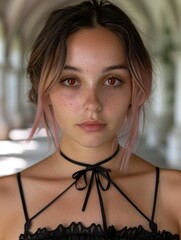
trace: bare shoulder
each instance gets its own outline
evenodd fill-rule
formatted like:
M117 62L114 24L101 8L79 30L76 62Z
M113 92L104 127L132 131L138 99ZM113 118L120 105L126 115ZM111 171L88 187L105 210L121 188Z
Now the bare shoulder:
M131 159L128 168L129 166L129 173L137 176L144 177L144 178L149 175L155 175L156 169L156 167L154 165L140 157L141 156L135 155L133 155Z
M181 200L181 172L180 170L162 169L160 171L160 183L159 183L161 187L161 194L168 196L166 198L166 199L175 209L175 207L177 208L176 211L178 211L178 207L181 211L181 206L180 204ZM178 205L174 205L177 203L179 203ZM181 217L181 212L180 210L180 215Z
M160 191L159 189L161 196L165 196L165 201L167 201L171 207L172 205L174 210L174 207L177 213L179 207L181 211L181 204L180 206L181 198L181 171L177 170L167 169L160 169L160 181L159 179ZM179 205L175 204L178 203L179 203ZM180 211L180 215L181 217L181 213Z
M0 177L0 202L4 201L6 202L9 198L9 197L13 195L14 192L17 192L16 183L17 185L16 175L8 175L10 176ZM0 209L2 207L1 203L0 205Z
M169 206L170 210L175 213L178 214L178 209L180 209L179 214L181 220L181 203L180 205L181 199L181 172L180 170L157 168L158 169L159 169L159 177L158 194L159 198L163 204ZM137 156L133 156L133 158L130 165L130 171L133 175L138 176L139 179L143 182L142 184L146 182L151 184L156 175L156 170L156 166L155 166L141 158Z
M167 229L171 232L181 234L181 176L181 171L179 170L157 168L159 169L159 178L157 195L156 212L155 221L159 224L159 228L163 230ZM146 194L148 188L150 193L150 186L153 186L154 184L156 174L156 167L150 163L141 158L137 156L133 156L132 167L133 174L136 174L139 184L141 181L141 186ZM152 192L155 190L152 188Z
M13 211L13 206L16 206L17 200L17 194L18 190L16 178L16 175L11 175L9 176L1 177L0 180L0 221L1 222L0 227L0 237L6 229L6 226L10 225L10 217Z
M159 185L160 198L163 205L166 208L170 215L177 225L180 235L181 233L181 186L181 171L177 170L165 169L161 169L160 172L160 181Z
M167 195L167 200L169 197L176 201L180 198L181 201L181 171L179 170L178 170L159 168L159 190L163 195ZM133 164L131 165L131 169L133 169L133 172L144 177L147 175L154 174L155 176L155 172L156 166L155 166L138 156L134 156L133 159ZM168 195L172 195L168 193L173 193L173 195L172 196L168 196ZM177 196L176 198L174 197Z
M166 169L162 169L161 168L160 173L162 177L162 181L169 187L173 188L173 187L177 188L178 186L180 189L181 179L181 172L180 170Z
M18 184L17 174L13 174L5 177L0 177L0 233L0 239L12 239L15 237L17 240L20 233L23 232L23 228L25 220L24 215L20 193L19 189ZM46 175L48 171L46 160L45 159L45 163L41 162L38 163L33 166L26 169L21 172L23 189L26 193L26 196L29 200L31 195L35 194L35 190L38 192L36 187L34 190L34 186L38 181L39 174L41 179ZM10 225L11 227L11 231L9 231Z

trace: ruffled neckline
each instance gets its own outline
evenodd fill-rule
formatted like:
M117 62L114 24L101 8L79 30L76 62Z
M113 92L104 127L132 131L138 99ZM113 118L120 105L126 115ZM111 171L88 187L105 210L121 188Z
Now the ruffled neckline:
M108 240L106 239L111 240L111 239L118 240L142 240L140 239L145 240L145 239L150 240L179 240L179 236L177 234L173 234L167 231L162 231L152 232L144 229L141 225L137 227L125 227L120 230L115 230L117 229L113 226L109 226L106 233L103 229L100 224L92 224L88 227L84 226L81 222L77 223L73 222L68 226L65 226L61 224L56 228L52 230L50 230L46 228L40 228L34 233L30 233L21 234L20 238L18 239L23 240L40 240L44 239L55 240L80 240Z

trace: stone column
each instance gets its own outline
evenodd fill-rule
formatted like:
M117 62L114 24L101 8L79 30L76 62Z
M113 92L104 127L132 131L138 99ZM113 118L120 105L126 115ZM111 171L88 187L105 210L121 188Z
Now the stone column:
M8 138L8 125L5 116L5 107L4 90L4 81L5 63L5 53L4 55L5 49L5 41L2 35L2 27L0 23L0 140L3 140Z
M181 168L181 50L180 50L176 53L174 54L175 66L175 92L174 101L175 99L174 106L174 124L172 128L167 137L167 160L170 165L177 168Z
M20 64L21 62L20 59L20 51L17 45L12 45L12 48L9 49L8 60L8 65L6 69L6 96L6 112L8 119L9 125L10 123L11 128L17 128L21 127L22 123L22 119L20 109L20 100L19 102L21 89L20 87L21 83L21 79L19 79L21 66L20 68Z
M157 149L163 147L166 140L166 137L172 125L172 116L173 112L172 107L173 103L172 94L173 88L172 79L173 67L171 63L172 62L165 62L158 58L154 69L154 77L153 92L150 101L150 105L149 103L147 108L148 114L148 116L145 135L146 135L146 142L149 147L156 147Z
M30 127L32 124L34 117L35 113L35 109L34 105L29 102L28 97L28 92L30 88L26 73L26 69L22 69L21 74L21 94L20 99L21 97L21 110L23 114L23 126L26 127Z
M28 47L24 47L22 43L21 56L21 69L19 79L21 79L20 83L21 92L19 97L20 99L20 107L22 115L23 122L23 127L31 127L34 119L35 113L35 106L31 103L29 101L29 97L28 97L30 86L30 82L27 75L27 64L26 48Z

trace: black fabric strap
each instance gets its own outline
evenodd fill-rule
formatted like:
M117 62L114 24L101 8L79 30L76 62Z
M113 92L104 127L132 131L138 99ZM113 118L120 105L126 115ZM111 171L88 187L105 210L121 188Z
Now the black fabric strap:
M19 173L21 172L17 173L17 179L20 195L22 204L25 218L26 221L25 226L25 232L28 232L28 230L30 227L31 221L30 221L27 209L25 198L23 189L21 179L21 173Z
M67 191L74 185L75 185L75 181L62 192L51 201L41 209L39 210L41 211L39 211L34 215L30 218L30 222L31 221L34 219L49 207L56 201Z
M156 168L156 174L155 189L154 197L153 206L152 215L150 225L150 229L151 227L152 231L156 232L157 230L157 226L154 222L154 218L155 214L156 206L158 191L159 179L160 174L160 170L157 166Z
M154 197L153 206L152 215L151 220L154 221L155 212L157 199L158 191L159 180L160 170L157 166L156 168L156 174L155 189Z
M26 221L30 220L29 219L27 208L25 199L23 189L21 180L21 176L20 172L18 173L17 174L17 178L19 190L22 204L25 217Z
M117 187L119 186L111 179L111 183L118 191L119 192L120 192L123 197L138 211L142 216L150 222L150 219L136 206L133 202L120 188L121 187Z
M57 200L67 191L74 185L75 185L75 181L67 188L62 192L46 205L30 218L29 217L26 204L24 193L21 180L21 174L19 173L17 173L17 179L20 193L23 209L26 221L24 227L25 233L28 233L31 226L31 221L34 219L49 207Z

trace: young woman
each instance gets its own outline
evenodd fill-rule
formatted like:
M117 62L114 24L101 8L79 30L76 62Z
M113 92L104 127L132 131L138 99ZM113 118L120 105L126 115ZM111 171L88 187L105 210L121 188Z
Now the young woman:
M100 240L107 239L143 239L150 240L154 239L177 240L181 233L181 174L177 171L158 169L131 152L137 135L139 122L139 115L151 91L152 75L151 61L138 32L133 24L125 13L113 4L94 0L54 11L49 18L39 35L33 47L28 66L28 72L32 86L30 92L30 100L37 105L37 112L30 139L40 124L47 130L48 136L52 136L56 147L55 153L44 160L16 175L4 177L0 181L0 240L24 239L66 239L96 239ZM119 136L123 144L119 145Z

